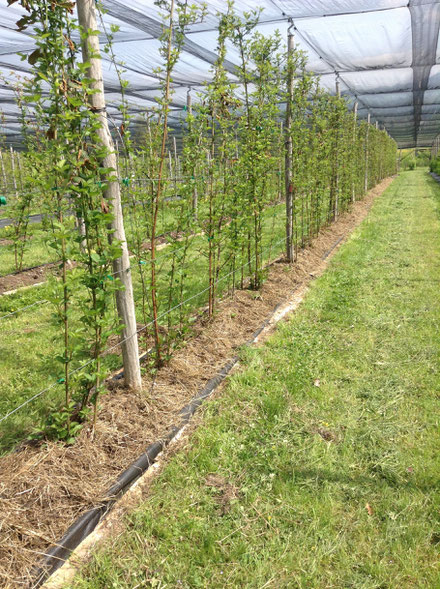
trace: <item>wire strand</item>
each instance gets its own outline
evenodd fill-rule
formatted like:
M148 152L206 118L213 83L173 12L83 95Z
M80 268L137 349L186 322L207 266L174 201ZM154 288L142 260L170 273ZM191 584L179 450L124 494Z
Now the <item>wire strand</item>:
M0 320L4 319L25 310L40 304L44 304L50 302L47 300L42 299L44 300L37 301L31 304L16 310L8 313L2 316L0 316Z
M217 280L210 286L195 294L159 315L156 319L160 319L194 299L208 291L210 289L237 272L249 264L249 262L255 260L257 253L245 263ZM56 386L59 382L57 381L38 393L37 393L0 418L0 424L18 411ZM106 354L109 353L127 341L131 339L152 325L153 325L154 321L150 321L149 323L109 348L102 353ZM69 372L68 375L69 377L77 373L93 363L96 359L92 359ZM269 247L271 248L285 241L284 237L273 244ZM263 252L269 250L268 246Z

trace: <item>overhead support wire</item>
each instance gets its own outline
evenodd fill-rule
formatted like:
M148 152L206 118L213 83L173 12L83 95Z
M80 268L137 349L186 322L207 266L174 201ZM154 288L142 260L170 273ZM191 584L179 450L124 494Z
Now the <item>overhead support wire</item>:
M149 34L154 38L159 39L163 33L162 27L162 23L145 14L138 11L134 10L127 6L126 2L120 2L117 0L107 0L106 5L106 12L112 16L120 19L134 27ZM184 50L194 56L214 66L218 56L213 52L199 45L190 39L185 34L184 39ZM226 71L233 74L237 67L231 62L226 59L223 64Z
M324 58L312 42L305 37L298 28L295 23L299 20L304 20L308 17L300 18L294 18L286 14L276 2L275 0L270 0L273 6L277 7L284 17L288 17L290 22L292 23L297 34L301 38L303 42L311 48L322 61L324 61L333 72L332 72L336 77L337 81L336 88L336 95L340 91L339 80L344 83L344 84L357 102L364 105L368 113L370 113L370 108L361 98L358 94L342 76L333 63L328 58ZM322 15L323 17L330 16L340 16L352 13L335 13L337 14ZM375 11L359 11L358 13L376 12ZM381 10L389 10L389 8ZM373 118L377 120L377 116Z
M412 41L413 94L414 114L414 140L416 147L418 144L418 138L420 130L421 118L425 92L427 90L431 69L436 62L436 53L440 28L440 3L429 3L425 0L409 0L409 9L411 17Z
M392 10L400 9L401 6L390 7L380 8L375 8L363 10L358 10L338 12L333 12L303 16L296 16L292 14L288 14L277 4L276 0L270 0L271 4L283 14L281 15L285 18L298 20L310 20L322 18L327 18L350 15L357 15L373 13L384 12Z
M371 109L365 104L351 86L341 77L334 64L331 63L328 59L323 57L312 43L307 39L305 37L297 27L295 23L299 20L304 20L309 17L300 18L295 18L291 15L286 14L283 9L279 6L275 0L270 0L271 4L280 11L283 17L288 19L291 24L288 29L292 26L298 35L316 54L323 61L327 64L329 68L333 70L333 74L335 75L337 80L336 89L336 94L339 95L339 80L341 80L352 94L355 100L362 103L369 113ZM322 15L323 16L339 16L347 13L338 13L340 14ZM373 12L371 11L361 11L364 12Z
M413 81L411 87L404 79L399 90L382 92L391 97L402 92L411 93L414 116L414 123L407 121L409 131L416 143L432 141L435 137L428 122L424 122L423 105L432 67L436 61L436 52L440 23L440 2L431 0L408 0L397 5L366 9L343 10L335 3L323 0L314 7L313 3L291 3L279 0L264 0L267 10L258 21L260 26L295 21L297 36L327 65L331 72L320 74L323 80L329 75L339 75L339 81L345 85L339 89L359 103L359 114L363 119L368 111L383 124L388 126L387 115L376 116L382 109L395 110L396 106L380 106L368 100L365 96L382 94L381 89L367 93L354 91L349 73L382 72L380 80L386 77L386 70L413 70ZM339 22L338 17L359 16L384 12L384 22L392 22L394 13L399 21L399 10L410 12L412 35L412 61L409 67L410 58L405 60L405 66L387 65L350 70L338 66L338 59L326 58L318 52L319 43L302 33L300 24L326 18L330 27ZM132 42L139 41L148 47L148 39L154 42L161 37L163 25L157 11L151 10L147 1L144 9L139 9L141 2L130 0L106 0L106 10L110 17L128 26L135 33ZM209 17L207 26L200 22L190 28L184 39L184 52L211 65L218 59L213 45L209 50L199 38L199 33L213 33L217 31L217 21L214 8L209 7ZM150 98L142 95L146 91L155 92L154 80L160 80L161 75L149 70L142 61L130 60L131 64L124 66L128 73L139 74L141 82L133 85L127 95L133 97L128 108L135 115L147 109L135 106L134 102L143 100L148 104L154 102L154 95ZM7 58L17 51L32 52L30 32L22 31L22 43L15 44L9 53L7 44L2 44L0 51L0 68L6 71L12 67ZM173 84L175 88L188 88L188 83L202 92L204 75L194 71L193 77L177 72ZM11 113L6 113L5 127L9 142L16 142L21 135L15 131ZM112 39L115 47L123 48L125 43L130 42L131 34L124 29ZM185 109L185 100L174 99L171 109L177 113ZM228 59L225 64L226 71L233 76L237 66ZM13 24L4 23L0 27L3 32L15 31ZM14 63L13 68L19 73L29 73L29 69ZM106 91L115 92L111 82L106 87ZM409 78L404 72L398 78ZM173 126L179 118L174 116ZM142 76L147 84L142 85ZM115 113L115 121L120 118Z
M295 25L295 21L293 21L294 29L299 37L303 40L303 42L311 48L321 60L325 62L333 71L333 73L336 77L336 79L344 83L344 84L352 95L355 101L362 104L370 114L370 108L361 98L357 93L347 82L341 75L338 71L333 63L328 59L323 57L313 43L308 40ZM378 117L374 117L375 119Z

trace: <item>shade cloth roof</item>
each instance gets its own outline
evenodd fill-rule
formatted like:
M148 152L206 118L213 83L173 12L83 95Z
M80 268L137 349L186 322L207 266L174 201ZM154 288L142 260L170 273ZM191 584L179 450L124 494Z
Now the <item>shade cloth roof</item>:
M366 118L369 111L372 120L384 126L400 147L430 146L440 130L440 49L439 44L440 0L252 0L236 0L235 10L239 15L259 6L263 9L257 29L267 35L278 29L285 40L289 24L293 23L295 42L308 56L308 70L320 76L322 86L334 94L338 75L341 92L351 106L357 100L359 118ZM132 114L140 113L154 106L160 81L154 71L161 63L158 38L161 33L160 11L151 0L103 0L105 25L117 24L121 29L114 35L113 48L117 61L124 64L124 78L130 82L127 94ZM187 30L184 50L174 72L171 124L176 124L182 115L189 87L195 101L197 92L203 90L203 82L210 79L210 67L216 58L218 12L226 10L226 2L222 0L208 0L208 13L202 22L191 25ZM31 67L16 52L31 53L34 48L31 29L19 33L15 24L24 12L18 3L7 7L7 0L0 0L0 75L11 80L14 74L25 75ZM4 132L11 145L20 141L20 128L13 93L8 85L0 81L0 108L5 116ZM120 116L117 106L121 98L118 77L110 57L103 54L104 79L109 112L116 125ZM238 53L230 46L227 56L226 66L232 81L238 60ZM105 35L101 35L102 43L106 42Z

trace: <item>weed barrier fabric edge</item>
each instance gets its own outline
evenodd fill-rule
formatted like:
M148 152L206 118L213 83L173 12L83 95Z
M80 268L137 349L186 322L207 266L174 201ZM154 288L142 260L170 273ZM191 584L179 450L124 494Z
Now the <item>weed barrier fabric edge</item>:
M203 401L211 395L227 376L238 361L239 357L235 355L215 376L210 379L202 390L186 405L178 413L183 418L178 426L172 426L164 438L149 445L142 455L129 466L118 478L115 483L106 493L105 500L82 515L70 526L61 540L46 553L46 557L37 572L35 580L31 584L32 589L37 589L48 580L53 573L61 567L71 554L93 531L101 520L105 516L120 497L151 467L159 453L163 451L182 429L187 425L198 408L202 405ZM259 336L281 304L276 305L271 314L255 332L250 340L243 345L249 345Z
M69 528L61 540L48 551L43 562L36 572L36 576L30 587L36 589L40 587L67 561L71 554L94 530L120 497L125 494L134 483L151 467L157 457L189 422L196 411L202 404L204 400L210 396L223 381L237 363L239 358L237 355L230 359L217 374L209 380L205 386L192 400L179 411L182 420L178 426L171 427L165 437L151 444L147 448L117 479L115 483L108 491L103 502L81 515ZM243 345L250 345L261 333L265 328L282 303L278 303L274 308L271 314L253 334L251 338ZM344 238L342 235L323 255L321 259L325 260ZM122 374L118 374L115 378L120 378Z

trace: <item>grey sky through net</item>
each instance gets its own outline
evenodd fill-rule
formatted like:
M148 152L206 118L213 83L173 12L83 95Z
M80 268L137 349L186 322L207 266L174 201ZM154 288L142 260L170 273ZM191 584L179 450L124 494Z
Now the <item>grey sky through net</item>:
M258 30L267 35L278 29L285 40L290 19L294 26L295 44L308 55L308 70L320 76L322 86L334 94L336 78L339 75L341 92L351 106L357 100L359 117L365 119L369 111L372 121L378 121L398 143L399 147L430 146L440 130L440 50L439 46L440 0L307 0L237 0L234 7L239 15L260 5L263 9ZM124 77L129 83L127 95L131 113L136 115L154 107L160 81L154 71L162 62L159 52L159 37L161 33L160 11L151 0L104 0L106 26L119 25L120 29L114 36L113 48L117 61L123 63ZM210 79L210 67L216 58L218 12L227 9L224 0L208 0L208 16L201 22L189 27L186 35L185 48L174 72L171 125L177 124L183 115L189 87L194 101L198 92L203 91L203 82ZM7 0L0 0L0 73L4 78L13 79L13 74L24 75L30 70L29 64L18 57L17 52L31 53L34 48L31 31L17 32L15 23L25 11L17 4L7 7ZM13 90L0 80L0 107L6 118L2 131L12 145L20 143L20 128ZM110 57L103 55L104 77L109 113L116 125L121 118L117 107L121 99L118 77ZM228 50L226 66L232 80L239 56L232 46ZM103 34L101 43L107 42Z

